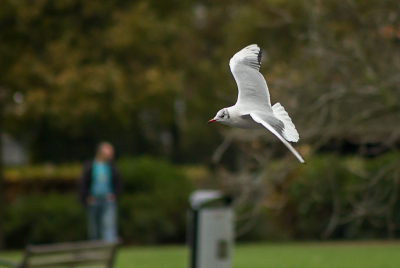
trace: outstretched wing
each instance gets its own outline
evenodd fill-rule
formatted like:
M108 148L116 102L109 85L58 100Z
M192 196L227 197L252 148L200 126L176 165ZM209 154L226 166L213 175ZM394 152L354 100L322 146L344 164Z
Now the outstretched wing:
M289 142L285 140L281 133L282 133L283 127L282 129L283 124L281 120L274 118L276 117L270 117L276 120L268 120L271 118L267 116L263 116L263 115L259 113L253 112L250 115L254 121L261 124L270 131L281 140L281 141L297 158L301 163L305 163L304 159L303 159L297 151L293 148Z
M231 71L238 86L238 97L236 105L242 105L256 107L262 107L265 109L272 111L271 106L270 98L266 81L259 71L261 63L262 52L256 44L248 46L238 52L231 58L229 63Z

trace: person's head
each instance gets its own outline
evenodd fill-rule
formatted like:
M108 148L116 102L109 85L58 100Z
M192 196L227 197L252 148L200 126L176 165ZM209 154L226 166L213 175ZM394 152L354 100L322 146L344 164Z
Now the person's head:
M101 142L98 146L96 152L95 159L98 161L109 161L113 159L114 157L114 148L112 144L108 142Z

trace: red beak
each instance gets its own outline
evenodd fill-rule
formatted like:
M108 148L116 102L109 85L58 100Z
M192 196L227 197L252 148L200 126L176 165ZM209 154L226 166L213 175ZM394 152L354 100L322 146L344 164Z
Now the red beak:
M215 119L212 119L208 121L208 125L209 124L216 121Z

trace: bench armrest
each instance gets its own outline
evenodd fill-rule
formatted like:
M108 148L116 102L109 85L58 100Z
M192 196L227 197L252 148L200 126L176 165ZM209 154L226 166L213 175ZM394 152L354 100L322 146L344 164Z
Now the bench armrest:
M1 260L0 258L0 267L6 266L8 267L12 267L19 268L20 266L19 264L9 261L5 260Z

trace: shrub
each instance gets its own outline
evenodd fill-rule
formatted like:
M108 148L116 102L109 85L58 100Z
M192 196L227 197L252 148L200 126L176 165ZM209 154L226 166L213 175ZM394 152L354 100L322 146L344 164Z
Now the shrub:
M301 167L296 176L291 182L288 191L289 200L286 213L292 210L294 221L295 234L297 238L318 238L322 237L341 238L378 238L392 236L390 226L399 226L400 222L398 216L400 210L398 198L398 175L400 171L398 163L400 156L396 153L391 153L370 159L359 157L340 157L332 155L320 155L309 161L307 166ZM334 228L330 230L326 229L330 222ZM336 219L331 218L334 213Z
M6 246L13 248L19 248L23 247L27 244L34 244L51 243L65 241L74 241L86 239L86 233L87 227L85 214L77 200L75 195L70 195L47 194L45 195L34 195L28 196L14 200L6 209L5 214L5 222Z
M146 157L134 159L125 158L118 162L125 185L118 203L119 217L119 235L126 243L157 243L180 242L184 241L186 226L186 212L188 208L188 197L192 189L191 182L180 169L163 160L159 160ZM56 193L44 193L30 194L12 199L5 213L5 223L6 245L10 248L21 248L30 243L36 244L83 240L87 238L87 222L84 209L77 201L76 192L64 194Z
M120 230L123 237L129 241L144 243L169 242L183 242L186 228L186 212L189 206L188 201L189 194L192 190L192 185L190 181L179 168L173 166L164 160L159 160L148 157L142 157L135 159L123 159L118 162L120 170L124 179L124 193L121 198L120 203Z
M288 173L284 179L274 180L283 168L285 162L279 160L271 164L275 165L268 170L269 193L267 203L278 205L263 208L254 226L248 233L238 239L243 240L264 240L268 239L279 240L310 239L360 239L371 238L375 239L399 237L400 215L400 174L400 153L388 153L379 157L367 158L359 156L317 155L307 160L307 165L300 165L294 170Z

